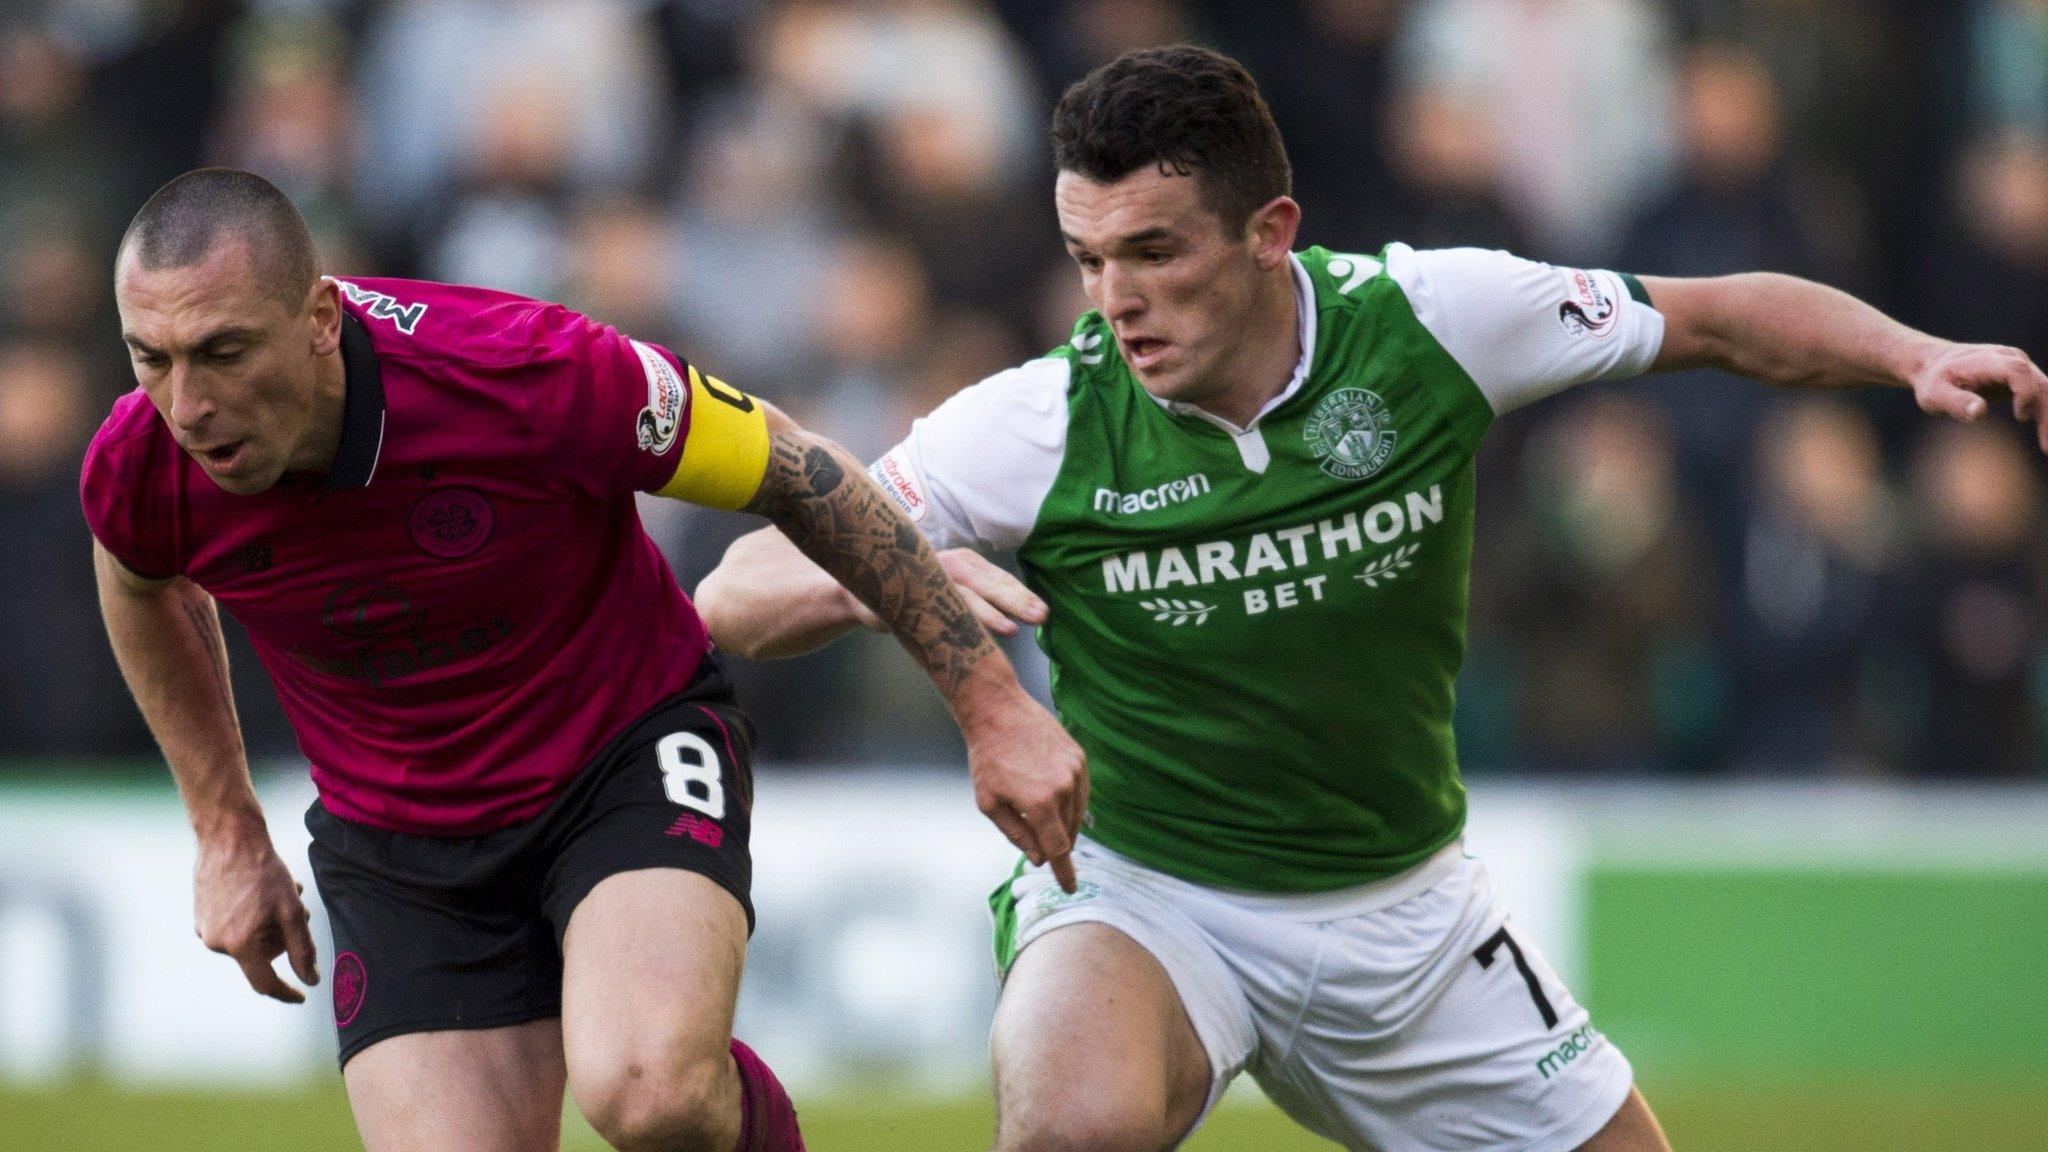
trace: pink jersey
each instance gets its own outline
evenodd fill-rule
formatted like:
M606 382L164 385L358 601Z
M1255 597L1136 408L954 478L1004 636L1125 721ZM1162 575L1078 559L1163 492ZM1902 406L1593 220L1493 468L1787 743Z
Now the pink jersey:
M94 536L120 561L143 576L186 575L245 626L276 687L327 809L345 819L415 834L470 835L530 820L631 720L689 684L710 644L704 626L638 519L633 493L663 489L677 476L702 379L671 355L559 306L481 289L412 281L344 280L345 416L339 453L328 476L290 475L262 495L225 493L179 447L141 389L121 399L87 451L82 500Z

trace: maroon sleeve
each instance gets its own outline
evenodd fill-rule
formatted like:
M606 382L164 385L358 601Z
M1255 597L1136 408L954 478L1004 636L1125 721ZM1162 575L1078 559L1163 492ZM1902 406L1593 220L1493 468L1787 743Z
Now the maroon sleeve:
M551 306L537 337L549 353L541 358L552 367L551 402L546 408L557 423L553 436L557 467L575 489L600 496L659 489L675 474L688 424L688 368L677 356L657 346L630 339L614 329L566 309Z
M157 413L138 391L122 398L88 447L81 473L81 503L88 526L99 543L128 569L144 577L165 578L179 574L183 567L176 544L177 519L163 471L164 463L163 444L169 438L153 434Z

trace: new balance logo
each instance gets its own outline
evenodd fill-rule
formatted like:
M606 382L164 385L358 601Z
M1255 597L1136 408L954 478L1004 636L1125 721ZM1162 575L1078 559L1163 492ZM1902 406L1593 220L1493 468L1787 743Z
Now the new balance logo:
M712 820L689 813L684 813L666 830L665 835L673 837L687 837L708 847L717 848L721 846L724 834L722 827Z

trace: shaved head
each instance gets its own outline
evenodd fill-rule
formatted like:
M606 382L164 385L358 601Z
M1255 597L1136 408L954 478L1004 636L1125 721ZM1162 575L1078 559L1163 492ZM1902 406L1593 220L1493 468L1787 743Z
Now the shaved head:
M320 471L331 462L341 429L346 381L340 346L345 313L336 281L321 280L307 227L290 201L270 183L244 172L207 168L180 176L153 195L132 221L115 264L115 299L135 376L180 446L223 490L242 496L267 490L289 471Z
M245 241L262 291L296 316L304 305L318 275L317 259L308 227L290 200L271 183L248 172L211 167L181 175L158 190L135 216L124 237L121 251L131 254L149 271L192 267L203 262L225 240Z

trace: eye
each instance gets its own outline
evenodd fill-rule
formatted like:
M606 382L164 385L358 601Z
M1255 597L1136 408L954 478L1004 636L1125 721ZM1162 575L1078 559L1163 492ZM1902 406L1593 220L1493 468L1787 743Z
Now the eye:
M1173 259L1173 253L1161 250L1150 250L1143 253L1141 258L1149 265L1161 265Z
M1100 270L1103 262L1100 257L1090 254L1080 254L1075 256L1075 260L1084 272L1096 272Z
M227 350L217 350L209 353L208 359L217 364L227 365L235 363L243 356L245 350L240 347Z

